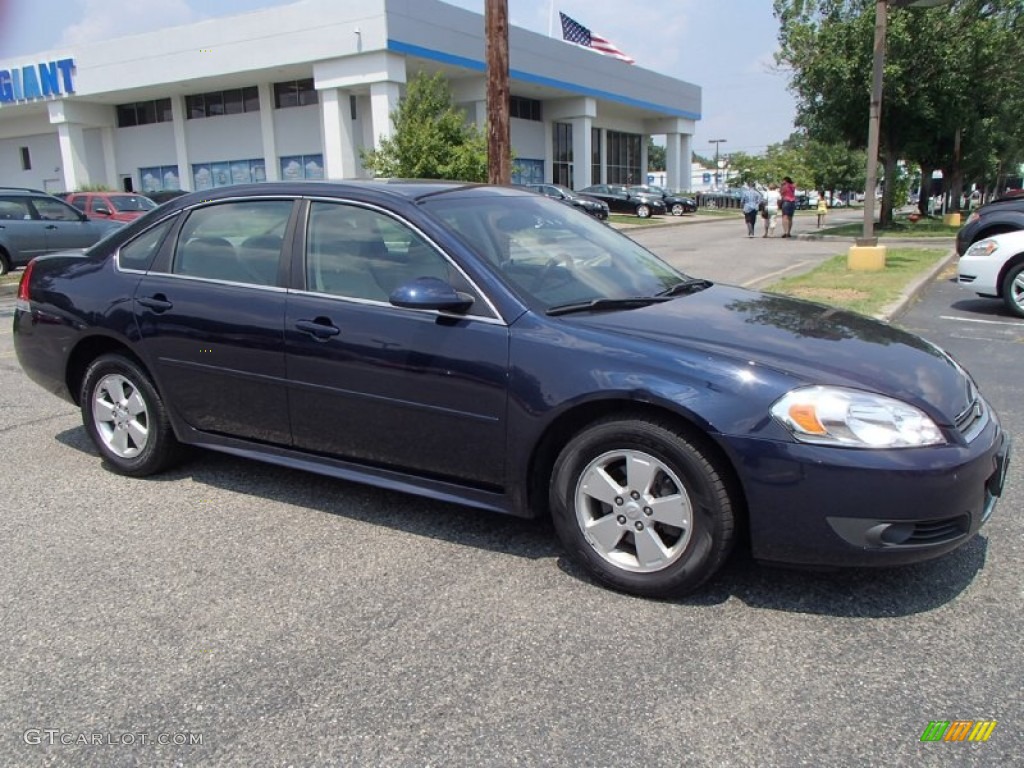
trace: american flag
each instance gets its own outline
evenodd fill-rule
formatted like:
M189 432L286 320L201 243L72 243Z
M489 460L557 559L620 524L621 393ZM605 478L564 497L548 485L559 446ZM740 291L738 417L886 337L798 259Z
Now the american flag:
M560 16L564 40L573 43L589 48L603 54L612 56L630 64L635 64L635 60L621 51L609 40L593 32L566 15L560 12Z

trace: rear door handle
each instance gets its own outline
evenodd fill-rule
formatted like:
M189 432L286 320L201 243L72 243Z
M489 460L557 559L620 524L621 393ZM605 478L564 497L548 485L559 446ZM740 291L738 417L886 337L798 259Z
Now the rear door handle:
M166 311L172 308L173 304L162 294L157 294L151 297L142 297L136 299L138 303L153 310L158 313Z
M319 317L312 321L306 320L300 320L296 321L295 326L298 330L311 335L320 340L326 340L340 333L340 329L332 324L328 318L323 317Z
M54 230L58 228L57 225L53 224L48 224L45 228L49 230Z

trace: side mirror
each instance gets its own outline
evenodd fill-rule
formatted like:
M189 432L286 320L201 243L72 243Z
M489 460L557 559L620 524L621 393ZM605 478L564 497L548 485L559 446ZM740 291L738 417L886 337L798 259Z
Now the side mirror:
M112 214L111 210L105 206L94 206L93 210L95 214L108 215Z
M396 288L389 296L389 302L394 306L413 309L446 311L457 313L465 313L473 303L473 298L458 292L448 283L436 277L419 277Z

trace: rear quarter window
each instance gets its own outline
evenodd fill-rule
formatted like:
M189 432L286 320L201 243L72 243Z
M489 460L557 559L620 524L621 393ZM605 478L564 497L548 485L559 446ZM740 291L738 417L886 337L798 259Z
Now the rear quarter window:
M122 246L119 250L117 260L118 267L123 270L148 271L151 264L174 221L173 217L144 232L134 239Z

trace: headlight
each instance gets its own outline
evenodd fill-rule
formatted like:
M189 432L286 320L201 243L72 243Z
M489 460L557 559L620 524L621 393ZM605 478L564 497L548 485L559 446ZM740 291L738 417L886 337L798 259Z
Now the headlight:
M970 246L964 255L967 256L988 256L998 249L998 243L992 239L986 239L977 242Z
M772 416L788 428L796 439L802 442L856 448L896 448L925 446L945 443L942 433L931 419L919 409L895 399L858 390L827 386L813 386L793 390L776 402L770 410Z

